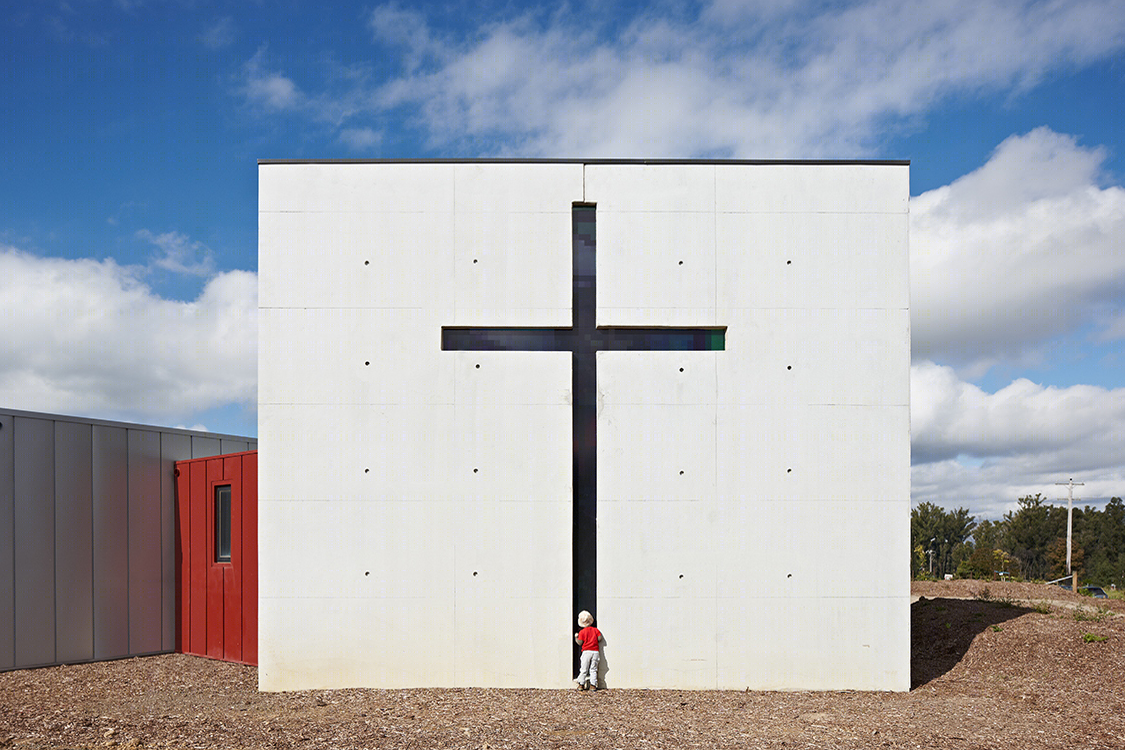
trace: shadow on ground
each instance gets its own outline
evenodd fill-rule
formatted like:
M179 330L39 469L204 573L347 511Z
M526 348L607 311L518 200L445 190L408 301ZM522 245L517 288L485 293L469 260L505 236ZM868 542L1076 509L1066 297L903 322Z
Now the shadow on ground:
M944 598L927 599L923 597L911 605L911 689L915 689L949 672L965 655L978 634L1035 610L1006 601Z

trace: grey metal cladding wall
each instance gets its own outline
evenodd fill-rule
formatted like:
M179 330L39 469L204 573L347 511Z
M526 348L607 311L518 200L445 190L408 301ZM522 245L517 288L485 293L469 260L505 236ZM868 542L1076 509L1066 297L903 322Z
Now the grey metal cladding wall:
M93 515L94 607L94 659L103 659L127 656L129 652L128 520L128 493L126 468L128 459L127 429L94 424L93 429Z
M198 458L214 456L221 454L221 439L215 438L196 436L192 436L192 453L191 458Z
M14 665L14 455L14 416L0 414L0 669L11 669Z
M229 454L233 453L244 452L248 450L247 441L243 440L236 440L224 438L220 442L220 450L221 454Z
M94 654L93 629L92 427L88 424L55 421L55 583L56 659L61 662L91 660Z
M176 647L176 524L174 465L177 461L191 456L191 436L174 433L161 433L161 457L160 468L161 490L162 609L161 645L163 651L173 651Z
M55 663L55 633L54 424L53 420L16 418L14 430L14 466L19 467L14 484L14 559L16 563L14 581L15 645L15 666L31 666Z
M158 653L162 648L162 591L160 445L160 433L132 428L128 431L129 625L129 650L131 654Z
M256 449L256 441L237 437L4 409L0 413L0 670L174 651L176 646L176 522L174 463L178 460Z

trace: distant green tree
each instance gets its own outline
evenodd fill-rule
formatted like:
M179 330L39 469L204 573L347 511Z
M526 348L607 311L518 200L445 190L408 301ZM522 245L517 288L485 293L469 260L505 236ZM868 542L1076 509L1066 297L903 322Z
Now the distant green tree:
M927 562L928 564L927 555L921 544L914 544L913 551L911 557L911 577L914 579L921 577L928 572Z
M976 525L975 519L964 507L954 511L946 511L942 508L929 502L923 502L913 509L911 515L911 550L921 547L927 556L924 569L929 572L931 552L933 560L933 572L938 578L957 570L958 564L971 555L972 547L967 544Z
M1046 575L1049 579L1053 580L1067 575L1066 566L1067 559L1066 552L1066 541L1065 536L1054 539L1047 548L1046 559L1048 566ZM1072 540L1071 561L1071 569L1082 577L1083 573L1085 556L1083 547Z
M1088 507L1082 513L1083 524L1075 532L1077 542L1086 550L1084 578L1085 582L1106 586L1113 584L1125 588L1125 505L1120 497L1113 497L1100 513Z
M977 544L970 556L958 566L958 573L961 577L994 580L999 578L1002 572L1014 576L1019 576L1019 563L1002 550Z
M1017 499L1018 509L1005 514L1003 521L1005 527L1001 542L1003 550L1020 561L1024 577L1032 579L1044 579L1048 572L1047 550L1049 546L1060 534L1065 535L1066 509L1059 509L1045 503L1041 493Z
M934 576L939 577L952 572L962 577L993 578L999 571L1029 579L1053 579L1065 575L1067 507L1050 503L1040 494L1018 498L1016 510L1006 513L1000 521L985 520L978 523L966 510L948 511L932 503L920 503L911 513L911 570L914 577L929 571L932 551ZM1089 506L1074 510L1073 527L1072 567L1079 573L1081 582L1125 588L1125 504L1120 497L1113 497L1101 511Z
M995 549L999 547L1000 538L1004 528L1001 522L997 522L985 520L978 523L973 532L973 544L975 548Z

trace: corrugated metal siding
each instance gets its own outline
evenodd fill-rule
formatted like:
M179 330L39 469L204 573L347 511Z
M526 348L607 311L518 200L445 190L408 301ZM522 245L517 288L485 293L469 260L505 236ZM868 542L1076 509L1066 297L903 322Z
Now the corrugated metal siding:
M15 665L14 648L14 438L14 416L0 414L0 669L10 669Z
M0 670L174 651L177 645L176 516L174 469L175 461L216 454L225 445L243 449L257 443L246 438L10 410L0 411Z
M93 429L93 531L94 629L95 659L119 658L128 655L129 636L128 631L128 515L127 430L120 428L95 425Z
M54 447L54 422L49 420L17 418L15 426L14 464L18 469L15 475L15 521L14 525L15 581L15 656L17 665L51 664L55 661L55 610Z
M162 648L161 617L162 592L161 579L162 557L161 553L160 436L158 432L142 430L129 430L128 434L129 622L129 652L135 654L160 652Z
M174 651L178 648L176 640L177 625L176 616L177 586L177 532L175 478L174 473L176 459L191 455L191 438L187 435L163 433L161 437L161 455L160 478L161 482L162 606L162 651Z
M214 456L221 453L221 440L218 438L212 438L192 436L192 453L191 458L197 458Z
M92 429L92 425L60 422L55 422L55 532L56 550L55 579L56 659L61 662L91 660L94 654L93 632ZM57 457L70 457L63 461Z

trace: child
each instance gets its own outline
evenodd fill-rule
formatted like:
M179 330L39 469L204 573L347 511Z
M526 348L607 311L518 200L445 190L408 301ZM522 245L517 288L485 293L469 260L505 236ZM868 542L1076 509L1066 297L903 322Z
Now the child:
M581 611L578 617L578 624L581 629L575 636L575 642L583 647L580 660L580 671L576 680L579 690L588 690L591 684L596 692L598 689L599 645L603 638L599 629L593 626L593 616L587 611Z

